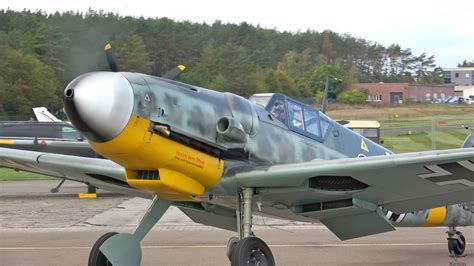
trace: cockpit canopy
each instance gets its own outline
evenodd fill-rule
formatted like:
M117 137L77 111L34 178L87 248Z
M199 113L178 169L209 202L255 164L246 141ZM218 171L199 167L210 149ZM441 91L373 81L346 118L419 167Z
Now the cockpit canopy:
M262 106L276 119L286 126L291 130L309 137L320 141L324 139L328 131L331 124L330 119L325 115L314 108L284 95L276 93L267 93L263 94L255 94L249 99L254 103Z
M263 107L266 107L269 101L272 97L275 94L273 93L260 93L258 94L254 94L248 99L253 103L259 105Z

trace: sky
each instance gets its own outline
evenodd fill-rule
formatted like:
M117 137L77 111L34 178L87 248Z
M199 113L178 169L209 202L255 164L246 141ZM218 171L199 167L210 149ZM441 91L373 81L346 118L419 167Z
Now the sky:
M86 11L90 8L125 15L157 18L166 17L179 21L205 22L211 24L216 20L233 23L245 22L260 27L293 32L311 30L319 31L330 30L340 33L345 33L387 46L394 43L400 44L402 48L411 48L414 54L418 55L424 52L428 55L435 55L437 65L443 67L455 67L464 60L474 60L474 0L435 1L421 0L399 0L395 1L371 0L329 0L325 1L309 0L294 0L290 1L270 0L187 0L167 1L157 0L153 1L139 0L128 1L124 0L82 0L78 1L56 0L1 0L0 9L23 10L23 9L40 10L50 13L58 11Z

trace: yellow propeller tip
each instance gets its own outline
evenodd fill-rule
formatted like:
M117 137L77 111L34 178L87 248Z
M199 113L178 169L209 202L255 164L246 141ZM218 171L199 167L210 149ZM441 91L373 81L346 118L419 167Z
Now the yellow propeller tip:
M187 67L183 65L179 65L178 68L182 71L184 71L186 68Z
M108 50L112 48L111 44L109 43L107 43L104 48L104 50Z

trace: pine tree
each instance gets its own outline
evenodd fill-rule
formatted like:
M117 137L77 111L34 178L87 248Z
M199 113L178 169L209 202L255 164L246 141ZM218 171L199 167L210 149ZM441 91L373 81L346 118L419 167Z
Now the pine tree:
M152 62L145 46L143 39L135 34L130 36L125 37L120 41L118 43L117 55L120 68L124 71L136 72L148 74L152 73Z

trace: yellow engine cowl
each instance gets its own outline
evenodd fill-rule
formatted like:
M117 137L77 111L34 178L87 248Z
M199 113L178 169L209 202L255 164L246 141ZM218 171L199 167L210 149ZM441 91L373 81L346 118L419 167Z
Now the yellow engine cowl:
M220 180L224 167L224 162L217 158L149 131L150 121L137 116L132 116L126 127L115 139L103 143L89 142L93 149L104 156L125 167L127 181L131 186L156 193L160 197L172 200L193 200L196 195L203 194L206 188L212 187Z

